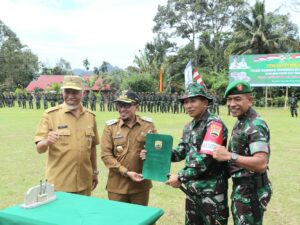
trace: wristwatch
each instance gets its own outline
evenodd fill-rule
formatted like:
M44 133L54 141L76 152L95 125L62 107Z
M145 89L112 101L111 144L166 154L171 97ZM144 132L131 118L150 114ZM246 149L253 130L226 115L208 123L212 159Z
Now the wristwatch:
M93 170L93 175L98 175L99 174L99 170Z
M231 162L231 163L236 161L238 157L238 154L237 154L233 152L231 152L231 159L228 161Z

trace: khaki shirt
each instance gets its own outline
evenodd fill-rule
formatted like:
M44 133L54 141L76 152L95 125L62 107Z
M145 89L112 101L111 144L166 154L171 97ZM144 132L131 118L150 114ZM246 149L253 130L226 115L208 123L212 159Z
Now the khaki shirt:
M144 149L146 133L156 132L153 122L148 118L142 118L136 115L136 122L132 128L128 127L121 119L118 119L107 121L101 139L101 156L104 163L109 169L109 172L106 189L110 192L121 194L130 194L142 192L148 190L153 186L150 180L144 180L141 182L135 182L123 175L127 170L142 173L142 166L143 162L139 156L140 151Z
M95 117L94 113L82 107L80 117L76 118L64 104L48 109L44 114L36 131L35 138L35 143L47 138L48 133L51 131L55 131L59 133L59 140L48 148L48 158L46 172L46 178L48 182L54 184L56 191L75 192L85 190L91 187L92 183L92 175L91 152L91 147L99 144L99 140Z

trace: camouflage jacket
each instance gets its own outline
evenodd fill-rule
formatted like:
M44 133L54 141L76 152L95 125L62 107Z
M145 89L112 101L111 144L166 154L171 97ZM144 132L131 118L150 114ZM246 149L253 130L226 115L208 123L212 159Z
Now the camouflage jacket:
M211 155L205 154L199 152L208 127L215 121L222 125L223 145L225 146L227 142L227 128L219 118L212 114L206 111L202 118L198 121L193 120L184 127L183 134L178 146L172 152L172 162L177 162L185 159L185 166L180 171L178 175L180 179L189 189L198 194L205 192L214 193L223 193L227 191L227 162L219 162L213 159Z
M243 116L238 119L233 128L231 139L230 139L228 148L230 152L234 152L240 155L246 156L250 156L258 152L266 152L269 157L270 152L270 148L269 144L270 138L269 129L262 117L260 117L254 109L250 108ZM229 165L229 171L233 178L245 177L249 177L254 175L254 173L246 169L243 169L233 163Z
M297 101L298 101L297 97L290 97L289 102L291 108L297 108Z

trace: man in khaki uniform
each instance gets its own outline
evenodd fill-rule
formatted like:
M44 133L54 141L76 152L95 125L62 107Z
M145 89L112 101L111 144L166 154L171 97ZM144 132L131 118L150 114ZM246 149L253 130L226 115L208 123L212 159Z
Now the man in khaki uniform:
M48 152L48 159L46 173L46 178L48 182L54 184L55 190L86 195L91 195L91 190L95 189L98 183L98 174L96 158L96 147L99 143L99 139L98 134L95 117L94 113L81 106L83 82L82 78L77 76L65 76L62 88L63 92L64 103L46 110L38 126L35 136L36 150L40 153Z
M129 91L124 91L120 97L116 100L115 100L120 117L117 119L107 121L101 138L101 156L104 163L109 169L108 179L106 188L108 192L108 196L110 200L114 200L124 202L142 205L148 205L149 197L149 191L152 186L151 180L143 180L142 173L142 161L139 156L139 155L145 144L145 137L147 133L155 132L155 127L150 118L146 118L136 115L140 101L136 93Z

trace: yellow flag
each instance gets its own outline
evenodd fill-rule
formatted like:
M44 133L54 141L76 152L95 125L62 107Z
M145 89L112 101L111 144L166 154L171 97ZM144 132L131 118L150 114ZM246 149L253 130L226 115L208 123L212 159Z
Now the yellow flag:
M163 78L162 65L160 68L160 92L163 92Z

